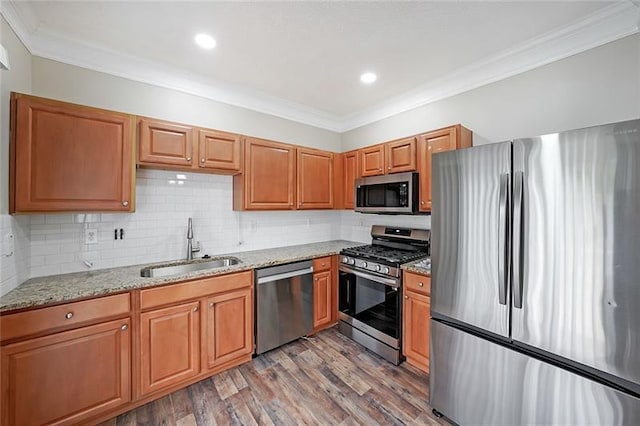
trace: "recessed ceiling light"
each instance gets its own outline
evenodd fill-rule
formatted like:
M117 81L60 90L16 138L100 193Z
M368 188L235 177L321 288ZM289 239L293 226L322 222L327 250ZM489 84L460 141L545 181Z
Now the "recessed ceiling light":
M360 77L361 82L365 84L371 84L377 80L377 77L375 73L367 72L365 73L363 73Z
M197 35L196 35L194 39L196 43L197 44L201 47L207 49L211 49L215 47L216 45L216 41L211 36L207 34L202 33Z

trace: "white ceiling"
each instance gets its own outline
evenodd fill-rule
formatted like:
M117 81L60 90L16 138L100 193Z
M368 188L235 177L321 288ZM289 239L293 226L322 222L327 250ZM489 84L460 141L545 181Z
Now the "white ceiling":
M337 131L344 131L408 109L498 80L631 34L638 31L639 4L630 0L617 1L464 1L292 2L42 1L3 1L1 11L32 54L138 80L173 88ZM193 36L200 31L210 33L218 42L216 49L205 51L193 44ZM378 81L370 86L361 85L359 75L365 71L377 72Z

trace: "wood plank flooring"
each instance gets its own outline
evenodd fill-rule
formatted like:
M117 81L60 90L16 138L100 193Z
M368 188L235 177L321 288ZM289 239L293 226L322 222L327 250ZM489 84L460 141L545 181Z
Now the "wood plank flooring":
M435 418L428 403L428 376L405 363L396 367L342 335L333 327L307 339L301 339L254 358L252 362L227 371L197 383L103 423L102 426L139 425L177 425L181 426L236 425L399 425L447 425L446 420Z

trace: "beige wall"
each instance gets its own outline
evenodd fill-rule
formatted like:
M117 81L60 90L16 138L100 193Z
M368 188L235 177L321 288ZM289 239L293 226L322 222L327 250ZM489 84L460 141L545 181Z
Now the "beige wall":
M9 57L10 71L0 71L0 243L5 249L5 236L13 234L14 246L13 254L9 256L0 253L0 295L4 294L28 278L30 265L29 217L13 217L8 214L8 195L9 175L8 171L9 135L9 107L10 91L31 92L31 55L13 32L3 17L0 17L0 42L6 49Z
M394 116L347 132L342 134L342 149L348 150L457 123L461 123L474 131L474 144L507 140L513 138L530 136L636 118L640 118L640 35L637 34L495 83Z
M261 113L173 90L134 81L34 56L33 61L33 93L42 96L87 105L196 125L295 144L340 152L341 146L340 134Z

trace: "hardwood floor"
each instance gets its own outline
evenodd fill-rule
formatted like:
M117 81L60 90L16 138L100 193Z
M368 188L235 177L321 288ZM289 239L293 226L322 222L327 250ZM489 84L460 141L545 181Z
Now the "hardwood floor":
M139 425L263 425L297 425L301 424L324 425L384 425L421 424L430 425L449 424L434 416L428 403L428 376L405 363L396 367L338 333L335 327L308 338L299 340L254 358L252 362L227 371L178 391L105 422L102 426Z

